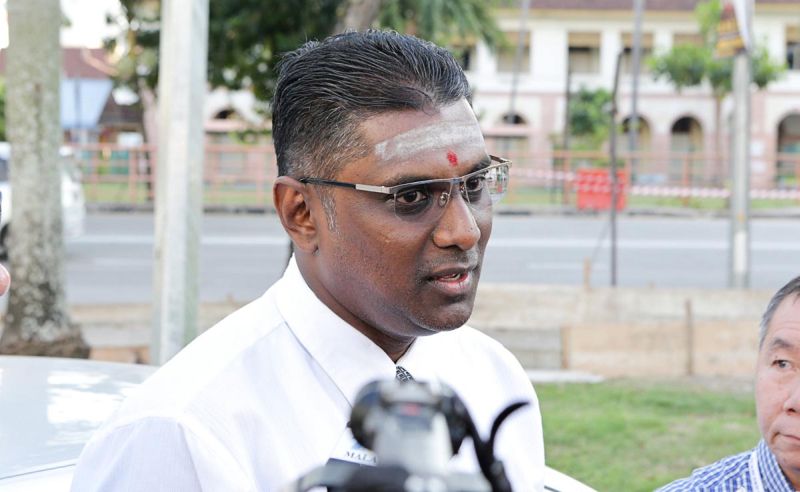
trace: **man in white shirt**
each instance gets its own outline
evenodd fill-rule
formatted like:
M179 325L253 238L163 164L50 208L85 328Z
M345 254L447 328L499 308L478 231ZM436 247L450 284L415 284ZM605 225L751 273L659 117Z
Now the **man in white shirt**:
M519 363L501 345L465 325L472 311L484 251L491 232L493 203L506 191L509 161L488 155L477 121L469 103L469 87L461 68L447 51L415 38L391 32L348 33L307 44L283 58L273 103L273 132L279 172L274 188L275 208L296 250L283 278L257 300L239 310L199 337L149 379L87 445L76 470L72 490L275 491L331 459L359 461L350 451L354 445L347 425L356 393L368 382L408 373L417 380L445 382L463 399L481 434L487 437L494 419L508 404L524 399L532 404L512 415L497 434L496 454L502 459L515 490L529 492L543 489L544 457L540 415L536 395ZM470 444L451 460L452 470L479 471Z

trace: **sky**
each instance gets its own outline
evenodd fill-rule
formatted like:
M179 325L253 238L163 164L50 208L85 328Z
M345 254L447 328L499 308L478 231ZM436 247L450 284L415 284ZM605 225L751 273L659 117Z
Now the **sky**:
M119 12L119 4L117 0L61 0L62 10L71 23L70 27L62 28L61 37L61 46L98 48L102 46L103 39L114 34L114 30L109 28L106 24L106 14L110 13L115 14ZM6 8L7 0L0 0L0 49L8 46L8 23Z

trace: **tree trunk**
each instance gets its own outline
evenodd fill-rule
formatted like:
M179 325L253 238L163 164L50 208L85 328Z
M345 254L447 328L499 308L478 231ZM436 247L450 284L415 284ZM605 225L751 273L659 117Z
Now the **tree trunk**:
M711 185L715 186L724 186L724 173L722 157L722 139L721 116L721 112L722 96L715 94L714 97L714 114L716 131L715 133L714 164L712 167L714 174Z
M339 33L349 29L360 31L370 28L378 17L383 1L381 0L348 0L345 15L341 17L336 26L335 32Z
M154 181L156 174L154 165L157 161L158 137L158 111L156 95L144 82L139 82L139 95L142 106L142 112L144 137L144 141L150 151L146 152L147 159L147 163L145 171L146 177L147 201L154 202L155 189L154 185Z
M11 187L13 191L9 259L13 279L3 333L0 339L0 353L78 357L88 357L89 348L82 337L78 326L70 322L64 294L63 243L59 149L62 138L60 122L59 89L62 56L59 41L61 14L59 0L8 0L9 35L10 41L7 53L7 112L8 134L11 145Z

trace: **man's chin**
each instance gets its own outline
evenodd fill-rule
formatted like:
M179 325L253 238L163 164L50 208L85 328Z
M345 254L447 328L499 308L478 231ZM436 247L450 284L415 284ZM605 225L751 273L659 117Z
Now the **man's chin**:
M417 324L427 332L426 334L432 334L454 330L466 324L472 313L473 303L470 301L467 305L449 306L443 308L431 316L417 317Z
M769 446L771 450L776 457L778 462L782 469L786 470L790 469L800 471L800 438L779 434L772 438Z

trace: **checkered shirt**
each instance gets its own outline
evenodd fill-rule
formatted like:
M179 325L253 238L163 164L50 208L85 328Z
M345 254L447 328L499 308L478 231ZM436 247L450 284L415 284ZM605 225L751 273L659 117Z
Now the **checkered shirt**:
M749 463L752 450L724 458L713 464L694 470L689 477L675 481L661 488L657 492L701 491L706 492L749 492L754 490ZM762 439L755 448L757 454L758 466L762 484L765 492L794 492L795 490L782 472L773 454Z

